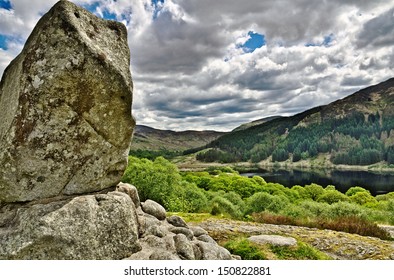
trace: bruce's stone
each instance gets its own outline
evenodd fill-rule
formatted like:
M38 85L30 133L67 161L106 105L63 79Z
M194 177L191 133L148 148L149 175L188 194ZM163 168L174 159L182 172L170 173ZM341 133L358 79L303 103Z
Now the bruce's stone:
M131 114L132 92L132 82L129 67L130 56L125 25L112 21L103 20L67 1L60 1L40 20L27 41L23 51L11 63L4 72L0 86L0 202L28 201L60 195L81 194L100 190L117 185L127 164L127 155L131 139L134 122Z

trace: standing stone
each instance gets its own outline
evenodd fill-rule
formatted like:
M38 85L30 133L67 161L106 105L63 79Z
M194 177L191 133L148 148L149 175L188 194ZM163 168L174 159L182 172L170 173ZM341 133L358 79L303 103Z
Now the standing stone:
M132 82L129 67L130 57L125 26L120 23L101 19L67 1L59 1L39 22L28 39L22 53L5 69L0 86L0 202L29 201L61 195L81 194L104 189L118 184L127 164L127 156L134 126L134 121L131 114L132 94Z

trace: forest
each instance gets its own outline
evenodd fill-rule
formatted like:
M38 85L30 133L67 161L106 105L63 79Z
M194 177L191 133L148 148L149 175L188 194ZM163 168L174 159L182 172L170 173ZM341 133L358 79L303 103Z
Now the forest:
M321 154L329 154L331 162L335 164L358 165L369 165L386 160L388 165L394 164L394 144L388 139L393 137L394 121L394 116L382 116L377 112L373 114L366 115L360 112L355 112L343 118L328 118L307 124L300 122L306 115L315 113L311 110L318 110L316 108L290 118L279 118L265 124L242 131L238 131L224 136L211 143L205 148L212 148L197 154L197 160L211 162L215 161L224 163L244 161L259 162L270 157L274 163L288 160L295 162L314 158Z

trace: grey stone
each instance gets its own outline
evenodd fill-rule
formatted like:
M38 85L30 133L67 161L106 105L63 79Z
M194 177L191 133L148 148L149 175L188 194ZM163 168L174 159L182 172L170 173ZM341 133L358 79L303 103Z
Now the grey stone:
M140 207L140 200L137 188L134 186L133 185L120 182L117 186L116 189L116 191L126 193L132 200L136 207L136 208Z
M207 243L202 241L198 241L195 243L199 248L202 256L201 259L204 260L229 260L233 259L229 251L226 249L217 245L216 246L210 243Z
M175 254L167 251L161 250L156 250L150 255L149 259L152 260L180 260L180 258Z
M297 243L296 239L291 237L285 237L277 235L259 235L257 236L252 236L247 239L251 241L252 242L258 244L268 244L280 246L295 246Z
M179 255L181 259L190 260L194 260L195 258L193 246L192 244L187 237L183 234L178 234L174 236L175 245L177 254Z
M142 209L144 212L153 216L160 220L165 220L166 218L166 211L163 206L162 206L156 202L148 199L143 203L141 205Z
M202 235L201 235L197 237L198 240L209 243L213 244L217 244L215 240L213 238L206 234Z
M130 56L125 26L120 23L101 19L68 1L59 1L51 10L40 19L26 43L22 51L5 70L0 85L0 201L7 202L29 201L61 195L82 194L102 190L118 184L127 164L127 159L134 123L131 113L132 95L132 82L129 68Z
M183 227L188 228L188 225L186 223L181 217L177 216L171 216L167 218L168 223L176 227Z
M209 233L201 227L197 226L192 226L194 227L189 227L192 231L195 237L196 237L207 234Z
M43 204L31 204L20 206L9 205L1 208L0 227L0 259L72 259L76 260L85 259L122 259L141 249L138 243L138 232L134 205L131 200L126 194L113 192L106 194L80 196L68 201L56 201ZM9 215L3 215L6 211Z
M182 227L174 227L169 230L173 233L178 234L182 234L186 236L189 240L193 240L194 234L193 236L193 232L189 229Z

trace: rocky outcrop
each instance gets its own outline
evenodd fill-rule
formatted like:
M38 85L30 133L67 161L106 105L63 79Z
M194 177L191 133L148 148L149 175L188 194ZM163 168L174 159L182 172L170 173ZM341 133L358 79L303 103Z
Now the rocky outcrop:
M134 204L139 201L137 189L132 185L120 183L116 190L105 194L100 194L77 196L73 198L54 199L38 201L22 204L8 204L0 208L0 259L123 259L190 260L211 259L220 260L233 259L232 255L225 249L219 246L202 228L196 227L190 228L180 217L174 216L163 219L154 216L145 212L141 206ZM160 205L150 200L148 204L155 204Z
M0 84L0 202L21 202L63 195L82 194L101 190L118 184L127 164L127 158L134 122L131 113L132 91L132 82L129 67L130 57L125 26L118 22L102 20L68 1L59 1L48 13L43 16L34 29L20 55L12 61L5 71Z
M111 192L107 194L102 194L79 196L72 199L49 202L37 202L25 205L8 205L0 210L0 259L121 259L140 249L138 242L138 227L135 207L129 196L120 192Z
M143 260L147 259L156 260L229 260L234 258L226 249L220 246L209 236L205 230L199 227L189 227L182 218L175 216L171 216L163 219L166 215L165 209L155 202L151 200L141 204L143 207L137 208L139 231L140 236L139 243L142 249L131 255L126 259ZM146 208L149 213L144 212ZM145 207L149 204L149 208Z

